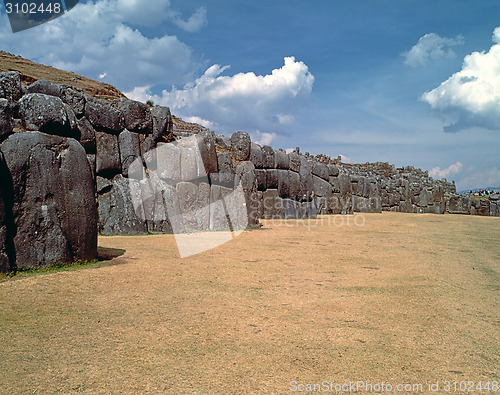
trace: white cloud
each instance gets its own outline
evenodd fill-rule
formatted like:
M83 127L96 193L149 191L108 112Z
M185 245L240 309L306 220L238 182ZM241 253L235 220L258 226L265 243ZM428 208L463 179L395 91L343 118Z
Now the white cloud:
M450 47L463 44L463 37L458 36L454 39L450 38L442 37L435 33L428 33L421 37L415 45L408 51L403 53L402 55L405 59L404 63L414 67L426 65L429 59L450 58L456 56L454 52Z
M168 0L96 0L78 4L68 13L48 23L15 34L11 32L6 14L0 13L0 38L2 49L41 63L83 74L92 78L97 78L106 71L105 81L114 85L123 90L127 90L150 83L170 85L175 84L184 84L192 78L192 71L198 67L192 59L192 50L174 35L162 35L155 37L147 37L137 28L145 25L149 27L173 23L189 31L195 31L206 24L206 10L199 9L185 22L179 13L172 8Z
M271 145L273 141L274 141L276 137L276 133L265 133L267 132L262 133L257 131L258 132L255 132L251 133L251 137L252 141L260 145Z
M457 182L457 186L459 185L461 190L468 190L478 188L496 187L500 186L500 169L497 167L486 169L471 169L466 176L461 179Z
M176 115L183 117L197 116L212 123L217 132L228 133L243 129L251 133L261 132L270 134L284 132L293 120L292 114L304 99L310 95L314 81L314 77L309 71L307 65L300 61L296 61L294 57L286 57L281 68L272 70L271 74L261 76L252 72L240 73L230 76L222 75L224 71L228 70L229 66L212 65L204 74L192 83L187 84L180 90L163 91L161 96L152 96L155 103L169 106ZM128 97L143 101L147 96L151 97L147 87L142 87L126 93Z
M447 178L453 175L457 174L461 172L463 168L463 166L461 162L455 162L457 163L451 165L444 169L439 168L441 167L436 167L429 171L429 175L434 178Z
M476 126L494 130L500 130L500 26L494 30L493 38L494 44L488 52L474 52L464 58L462 70L454 74L438 87L422 95L422 100L426 101L433 109L441 113L448 125L444 127L446 131L454 132Z
M347 157L342 154L338 155L341 157L341 162L344 163L351 163L351 158L349 157Z

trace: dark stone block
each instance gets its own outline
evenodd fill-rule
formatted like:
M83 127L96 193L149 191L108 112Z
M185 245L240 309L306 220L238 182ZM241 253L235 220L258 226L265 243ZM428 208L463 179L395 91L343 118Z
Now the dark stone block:
M35 132L15 133L1 144L0 149L4 154L6 164L12 179L13 191L13 217L17 231L14 238L17 266L35 268L59 263L89 260L95 258L97 250L97 218L94 185L90 167L83 147L76 140Z

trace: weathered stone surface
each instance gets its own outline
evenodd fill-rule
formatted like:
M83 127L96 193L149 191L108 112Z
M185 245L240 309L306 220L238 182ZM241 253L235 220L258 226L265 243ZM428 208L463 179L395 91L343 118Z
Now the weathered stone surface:
M250 158L251 140L249 134L245 132L238 131L232 134L231 139L231 151L234 158L238 161L246 161Z
M314 160L312 170L312 174L317 176L326 181L329 181L329 171L328 166L322 163L315 161Z
M6 273L10 272L15 261L15 252L13 242L13 240L15 229L12 217L13 192L12 181L4 160L2 152L0 150L0 179L2 180L0 184L0 273Z
M290 170L288 173L289 179L289 193L291 198L298 200L302 198L302 191L299 173Z
M20 73L17 71L12 71L8 72L0 72L0 91L4 93L0 97L7 99L9 103L9 106L14 107L16 102L20 99L22 95L22 91Z
M290 186L289 175L288 170L280 169L277 170L278 182L278 193L281 198L291 197L290 196Z
M229 188L219 185L211 185L210 206L210 222L209 229L215 231L221 231L234 230L234 226L231 220L230 215L229 209L225 199L233 193L233 189Z
M281 150L275 150L275 168L288 170L289 168L289 160L288 156L285 151Z
M197 152L190 148L185 147L181 147L180 152L181 180L186 182L194 180L199 177L198 176Z
M218 146L225 150L231 151L231 138L226 136L220 135L215 135L215 141Z
M143 134L151 134L153 130L153 119L152 114L149 107L145 104L137 101L131 100L121 100L119 104L119 108L123 115L124 123L124 127L130 131Z
M176 188L168 184L159 178L156 172L150 172L148 177L143 177L140 181L140 185L142 201L142 207L138 208L135 204L136 213L141 214L141 209L144 211L148 232L153 233L180 233L184 232L184 226L178 198Z
M263 169L256 169L254 170L257 182L257 187L259 191L265 191L267 188L267 171Z
M140 141L140 145L141 157L144 163L149 170L157 170L157 155L158 153L156 149L156 143L151 135L146 135L140 134L139 137Z
M267 219L277 219L284 218L284 209L281 197L280 199L277 189L267 189L263 194L263 208L264 213L263 217Z
M91 123L84 117L77 120L77 126L79 130L80 134L80 142L83 147L88 154L96 154L96 132Z
M266 172L266 179L267 189L277 189L278 187L278 171L275 169L267 169Z
M88 154L86 155L90 166L93 179L95 180L96 176L96 155L94 154Z
M289 164L290 170L300 173L300 171L301 157L299 153L295 151L292 152L288 154L289 160Z
M36 132L14 133L0 145L12 180L13 190L13 218L17 230L14 240L17 266L35 268L63 262L70 262L94 259L97 251L97 216L94 193L94 184L89 164L84 149L76 140Z
M121 163L119 151L118 136L98 131L96 134L96 173L107 178L113 178L113 176L121 172Z
M155 141L161 141L165 138L172 132L173 128L173 123L171 113L169 107L160 106L156 106L149 109L151 113L153 122L152 136Z
M122 112L108 102L96 99L86 95L85 110L85 115L97 131L104 131L110 133L119 134L124 128L124 121Z
M7 99L0 99L0 141L7 137L12 132L14 123L13 122L13 117L12 108L10 107Z
M43 80L37 80L26 88L27 93L40 93L58 97L65 103L71 107L77 117L81 117L84 113L85 107L85 95L82 93L77 91L66 85L42 79Z
M241 183L242 188L245 192L249 192L257 190L257 183L255 173L255 168L252 162L248 161L244 161L239 163L235 170L235 186Z
M315 175L313 175L313 190L316 196L326 197L330 197L331 196L333 192L332 187L329 182L328 182L321 178Z
M283 204L284 218L286 219L290 219L303 218L304 214L302 210L302 205L298 202L294 200L290 199L283 199Z
M301 157L300 171L299 175L300 175L301 188L302 200L309 201L312 197L312 192L314 187L313 182L313 176L308 162L305 157Z
M142 161L137 161L135 160L141 157L140 143L139 134L130 131L126 129L121 132L118 138L119 145L120 159L121 163L122 173L125 177L128 177L130 167L140 165L142 168ZM136 173L139 169L135 169L131 168L131 173Z
M265 145L263 147L262 145L263 164L263 168L270 169L276 168L275 167L275 159L274 155L275 155L273 148L269 146Z
M302 206L303 218L307 218L312 219L317 218L317 210L315 205L313 201L309 201L311 202L302 202L301 204Z
M218 166L219 172L211 175L213 183L222 185L228 187L232 187L234 183L234 178L235 172L233 166L232 160L230 154L226 152L217 154Z
M119 174L113 178L112 182L97 176L97 183L98 195L99 233L106 235L130 235L147 233L148 229L144 212L142 205L143 197L142 199L140 181L135 179L128 179Z
M45 133L68 137L72 137L78 140L80 139L80 133L76 126L76 118L70 107L65 105L58 97L37 93L31 93L23 96L19 101L19 115L25 128L32 131L40 131Z
M350 177L352 186L352 194L355 195L359 196L363 196L364 184L364 177L355 175L351 175Z
M199 175L207 175L211 173L218 173L218 161L216 149L214 136L210 132L206 131L202 131L196 136L198 144L198 147L200 154L202 169L199 169Z
M158 143L156 150L157 162L157 171L160 178L166 181L177 181L181 179L181 151L176 145L169 143Z
M180 209L182 215L184 226L186 231L201 231L209 229L210 223L210 185L202 182L198 186L189 182L179 182L176 186Z
M339 174L340 201L342 208L341 214L352 214L352 186L349 175L344 174Z
M339 169L338 166L333 165L329 164L330 165L327 165L330 177L338 177L339 173Z
M249 159L254 165L256 169L261 169L264 167L263 164L263 160L262 147L259 145L255 143L251 143L250 159Z

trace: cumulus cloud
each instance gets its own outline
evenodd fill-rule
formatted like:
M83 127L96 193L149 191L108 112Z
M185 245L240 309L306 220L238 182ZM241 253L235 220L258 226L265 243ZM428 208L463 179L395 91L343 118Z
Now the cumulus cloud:
M441 167L436 167L429 171L429 175L434 178L447 178L453 175L457 174L461 172L463 168L463 166L461 162L457 162L453 164L444 169L439 168Z
M479 127L494 130L500 130L500 26L494 30L493 38L494 44L488 52L474 52L464 58L462 70L454 74L438 87L422 95L421 99L429 104L431 108L441 114L447 124L444 128L445 131L454 132L468 128Z
M463 44L463 37L458 35L455 39L451 38L442 37L435 33L428 33L421 37L415 45L408 51L401 54L405 58L404 63L410 66L415 67L426 65L429 59L451 58L456 56L455 52L450 48L457 45Z
M105 74L105 81L125 90L131 89L135 86L142 86L153 80L156 84L183 84L192 79L193 70L197 68L192 56L192 50L174 35L161 35L157 37L147 37L139 29L143 26L157 26L172 23L188 31L195 31L206 25L206 9L199 9L185 21L181 14L172 8L168 0L93 0L85 3L81 2L66 14L50 22L28 30L14 34L10 30L6 14L1 13L0 41L4 50L23 56L41 63L80 73L95 79Z
M148 87L139 87L127 93L128 97L138 100L152 99L156 103L169 106L175 114L184 118L195 116L207 121L220 132L232 132L243 129L255 135L259 139L269 144L274 133L286 132L289 126L293 121L293 114L303 100L310 95L314 81L314 77L309 71L307 65L300 61L296 61L294 57L284 57L284 64L281 68L272 70L271 74L265 75L257 75L253 72L241 73L230 76L223 74L230 66L214 65L208 68L203 75L191 83L186 84L183 89L173 89L169 91L164 90L160 96L151 95Z

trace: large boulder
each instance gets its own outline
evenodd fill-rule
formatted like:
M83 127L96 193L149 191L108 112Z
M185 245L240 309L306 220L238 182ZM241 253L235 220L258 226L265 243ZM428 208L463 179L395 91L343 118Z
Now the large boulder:
M160 106L156 106L150 109L151 115L152 115L153 123L152 136L155 141L161 141L169 135L172 131L173 127L173 123L171 113L169 107Z
M35 132L14 133L0 145L13 184L13 220L17 229L14 241L17 267L39 268L58 263L90 260L95 258L97 250L97 216L94 187L91 171L84 149L76 140Z
M254 165L256 169L260 169L264 167L263 164L263 158L262 147L259 145L255 143L251 143L250 159L249 159Z
M300 178L301 188L302 200L307 201L311 199L314 186L313 183L313 176L308 162L306 158L302 156L300 159L300 174L299 172Z
M179 182L176 186L181 215L182 214L184 227L186 231L204 231L210 229L210 185L206 183L202 182L198 186L190 182Z
M204 167L198 171L203 175L202 171L207 175L213 173L218 173L218 159L216 149L214 136L210 132L206 131L202 131L196 136L198 143L198 147L200 155L201 163Z
M175 182L181 180L181 150L175 144L167 143L158 143L156 150L157 172L160 178L168 182Z
M23 123L25 129L33 131L40 131L44 133L57 135L67 137L72 137L78 140L80 139L80 133L76 124L76 117L72 109L64 103L58 97L37 93L30 93L22 97L19 101L19 115Z
M12 71L8 72L0 72L0 87L1 97L7 99L9 103L9 106L14 107L17 101L21 98L22 94L22 90L20 73L17 71Z
M275 150L275 168L277 169L281 169L288 170L290 166L289 165L289 158L285 151L281 150Z
M77 126L80 133L80 142L83 147L88 154L96 154L96 132L92 125L85 116L77 120Z
M211 175L212 183L219 184L228 187L232 187L234 183L234 177L235 173L231 157L229 153L225 152L223 153L218 153L217 156L218 166L219 172Z
M12 265L15 260L13 243L14 227L12 219L12 200L13 194L11 178L4 160L3 155L0 150L0 178L2 181L0 184L0 273L9 273L12 269Z
M125 177L129 177L129 169L133 164L135 166L140 165L142 168L142 161L135 161L142 156L141 155L140 143L139 134L130 131L126 129L121 132L118 138L120 158L121 164L122 173ZM133 168L130 171L132 174L135 170Z
M268 146L269 145L265 145L263 146L262 147L262 162L263 168L270 169L276 168L275 167L275 152L272 147Z
M81 92L75 90L67 85L61 84L46 80L41 79L34 82L26 88L27 93L39 93L58 97L65 103L69 105L77 116L80 117L84 114L85 106L85 95Z
M251 140L249 134L245 132L239 131L232 134L231 139L231 151L234 158L238 161L244 161L248 160L250 156L251 144Z
M323 179L324 180L329 181L329 169L327 165L316 161L313 162L312 170L312 174L317 176Z
M153 130L153 119L152 114L149 107L145 104L137 101L129 100L122 100L119 105L119 107L123 115L125 128L132 132L144 134L150 134Z
M96 173L108 178L113 178L114 176L122 171L118 140L118 136L109 134L104 132L96 132L96 149L97 153L96 158Z
M1 141L12 132L13 128L13 116L12 109L9 105L8 99L0 99L0 141Z
M136 179L128 179L119 174L111 181L98 176L97 181L98 206L99 218L99 233L106 235L125 235L144 234L148 232L146 218L142 206L142 198L140 181Z
M85 104L85 117L89 120L96 130L101 131L118 134L124 129L124 125L123 112L108 102L87 96Z

